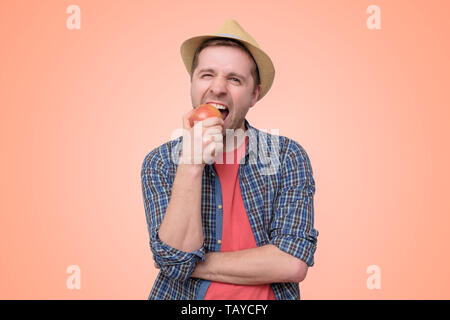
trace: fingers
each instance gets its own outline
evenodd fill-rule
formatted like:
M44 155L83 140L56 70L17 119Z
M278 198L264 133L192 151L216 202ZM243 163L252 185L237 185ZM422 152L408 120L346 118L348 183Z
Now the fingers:
M213 141L220 142L224 141L223 140L222 128L218 126L214 126L216 127L211 127L203 131L203 143L207 144Z
M204 137L202 143L203 141L203 146L205 147L210 144L213 143L218 144L222 144L223 146L223 136L220 134L215 134L217 135L212 135L206 136Z
M223 126L224 122L221 118L215 117L211 117L202 121L198 121L194 123L194 126L199 125L200 125L204 128L214 127L215 126L220 126L223 130Z
M222 153L223 149L223 143L221 142L212 142L207 145L204 149L203 156L203 161L208 164L209 164L213 163L215 159L218 155Z
M183 122L183 127L185 130L183 134L183 142L182 159L183 163L188 163L201 164L203 159L203 163L211 163L217 155L223 152L223 135L225 134L224 123L223 119L216 117L211 117L204 120L195 122L192 127L189 119L195 111L195 108L184 114L182 118Z
M182 118L183 126L184 129L191 129L190 120L189 122L189 117L194 113L195 109L191 109L190 111L184 114Z
M201 121L203 122L203 126L206 127L217 126L215 125L223 126L224 122L222 118L215 117L211 117Z

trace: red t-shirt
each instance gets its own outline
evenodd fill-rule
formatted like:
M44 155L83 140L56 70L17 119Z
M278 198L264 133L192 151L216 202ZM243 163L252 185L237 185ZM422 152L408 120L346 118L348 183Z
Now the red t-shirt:
M223 153L223 159L222 164L214 163L214 168L218 175L222 190L223 222L221 246L221 252L235 251L245 249L257 247L248 217L245 208L241 193L238 175L239 162L245 154L245 150L248 137L246 137L245 142L233 150ZM239 285L215 282L211 282L204 299L207 300L275 300L276 298L270 284L258 285ZM233 159L233 164L226 164L231 161L228 159Z

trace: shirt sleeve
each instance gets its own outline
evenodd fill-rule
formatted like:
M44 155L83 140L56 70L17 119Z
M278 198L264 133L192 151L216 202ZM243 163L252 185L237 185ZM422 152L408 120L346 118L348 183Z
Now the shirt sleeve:
M157 152L153 152L148 155L144 161L141 172L142 188L146 218L150 239L150 247L155 261L161 272L172 279L184 281L190 278L198 260L205 261L205 250L204 246L193 252L185 252L172 247L163 242L158 236L158 232L169 202L171 189L173 182L168 176L168 171Z
M270 227L270 242L281 250L302 260L310 267L314 265L314 255L317 245L318 230L314 229L314 210L313 199L315 191L315 183L309 158L305 150L295 141L289 140L288 151L282 169L281 188L274 204L274 217L271 222Z

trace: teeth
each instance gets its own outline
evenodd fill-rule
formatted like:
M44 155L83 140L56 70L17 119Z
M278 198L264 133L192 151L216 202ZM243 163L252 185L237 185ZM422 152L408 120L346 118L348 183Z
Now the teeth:
M212 103L208 103L213 106L217 109L222 110L227 110L227 108L225 106L217 104Z

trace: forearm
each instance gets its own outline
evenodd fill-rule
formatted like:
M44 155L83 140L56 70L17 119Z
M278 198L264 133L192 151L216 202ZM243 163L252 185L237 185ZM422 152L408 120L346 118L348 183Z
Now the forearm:
M206 254L206 261L198 263L191 277L220 282L244 285L255 285L282 282L301 282L306 275L307 269L306 263L282 251L275 246L271 245L266 245L260 247L230 252L211 252Z
M187 252L191 252L200 248L204 241L203 237L201 213L202 168L181 164L178 167L172 188L170 200L159 230L159 238L168 245L176 249Z

